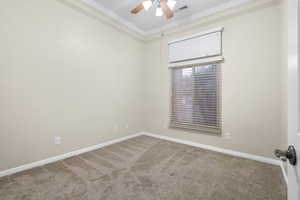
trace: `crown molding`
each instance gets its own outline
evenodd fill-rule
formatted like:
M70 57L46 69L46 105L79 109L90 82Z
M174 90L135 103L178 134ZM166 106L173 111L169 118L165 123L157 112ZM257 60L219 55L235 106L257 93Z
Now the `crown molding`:
M80 0L82 1L88 5L98 10L109 17L132 30L133 31L134 31L141 35L145 36L146 34L146 32L145 32L136 26L132 23L126 20L125 20L112 11L106 8L99 4L94 0Z
M215 22L219 20L222 20L229 17L238 15L259 9L276 5L282 1L280 0L244 0L244 3L236 4L232 4L231 8L228 4L226 9L225 7L216 9L216 8L206 12L207 16L203 14L204 12L198 14L190 19L182 20L181 23L177 23L177 24L172 26L172 24L166 26L162 28L159 33L153 32L153 34L148 33L146 41L148 42L154 40L159 39L166 36L171 36L178 33L185 31L189 31L191 28L211 23Z
M165 30L166 30L185 24L193 22L202 18L205 17L216 14L216 13L224 11L228 9L237 7L244 4L255 1L256 0L232 0L228 2L212 8L204 10L204 11L190 15L185 18L180 20L180 19L167 24L164 26L163 27L154 29L150 31L147 31L146 34L147 36L154 35L160 33Z
M58 2L85 15L94 19L98 20L98 21L106 23L117 29L121 31L123 31L137 39L144 41L146 41L146 33L131 23L125 20L124 20L113 12L105 8L98 4L93 0L55 0Z
M67 4L73 8L80 8L79 11L83 11L83 7L87 7L89 8L84 8L84 12L88 12L89 15L97 16L97 18L108 23L116 28L126 32L131 35L145 42L161 37L161 33L168 34L173 29L178 27L183 28L183 27L194 23L198 21L203 18L209 17L225 11L230 10L229 13L225 13L225 15L231 14L235 9L244 5L249 5L250 7L261 6L267 3L278 1L279 0L232 0L227 3L206 10L189 16L183 19L174 21L160 28L158 28L148 31L144 31L132 23L122 18L112 11L104 7L99 4L94 0L56 0ZM237 12L241 10L240 8Z

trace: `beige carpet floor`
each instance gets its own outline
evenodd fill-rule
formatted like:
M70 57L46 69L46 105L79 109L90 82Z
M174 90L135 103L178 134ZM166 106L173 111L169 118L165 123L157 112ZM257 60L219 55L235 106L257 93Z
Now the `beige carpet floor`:
M279 167L217 153L189 146L161 140L145 136L142 136L78 156L23 172L7 177L0 178L0 200L6 200L286 200L286 187Z

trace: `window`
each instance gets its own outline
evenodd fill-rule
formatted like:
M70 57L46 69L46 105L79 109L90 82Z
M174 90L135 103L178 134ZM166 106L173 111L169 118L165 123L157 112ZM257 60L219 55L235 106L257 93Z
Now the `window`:
M219 92L219 68L218 64L195 64L187 66L172 68L172 83L171 114L171 119L170 126L172 127L183 128L215 133L221 133L220 120L220 110L219 101L220 97Z
M178 39L168 42L169 58L169 65L172 75L172 89L170 126L172 127L190 129L218 134L221 133L220 92L220 76L219 78L220 63L224 61L222 54L222 44L223 28L221 27Z

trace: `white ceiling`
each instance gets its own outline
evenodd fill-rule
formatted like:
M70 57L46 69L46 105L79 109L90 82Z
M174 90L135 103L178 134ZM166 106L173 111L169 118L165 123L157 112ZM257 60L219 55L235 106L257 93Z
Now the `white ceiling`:
M205 16L233 7L240 5L247 2L252 0L178 0L175 8L173 9L175 10L183 6L187 5L188 9L175 13L175 17L169 20L165 19L165 17L155 17L155 7L153 6L147 11L144 10L136 15L130 13L130 11L140 3L144 1L142 0L83 0L95 6L96 5L99 9L115 19L131 28L136 31L145 35L159 32L163 28L172 26L188 22L197 18Z

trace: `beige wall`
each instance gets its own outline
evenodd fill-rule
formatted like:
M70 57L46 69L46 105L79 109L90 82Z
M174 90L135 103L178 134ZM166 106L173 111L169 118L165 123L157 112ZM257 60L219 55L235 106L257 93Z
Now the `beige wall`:
M74 150L130 134L139 132L142 128L141 113L141 84L143 43L97 19L73 9L60 1L50 0L29 0L25 1L15 0L1 1L0 12L0 129L0 171ZM62 145L54 145L54 136L62 136Z
M144 73L146 86L145 99L147 106L143 108L146 121L146 131L150 132L229 149L273 158L273 149L282 147L286 142L282 141L286 138L284 107L285 101L285 92L282 53L283 38L282 23L282 7L277 0L259 7L255 4L234 10L228 11L200 21L190 25L171 30L161 39L155 40L147 44L146 51L147 58ZM222 70L222 100L223 136L214 136L176 129L168 129L169 120L170 84L170 72L167 66L167 41L187 35L218 27L224 27L223 46L225 61L221 66ZM224 137L228 132L231 137Z

